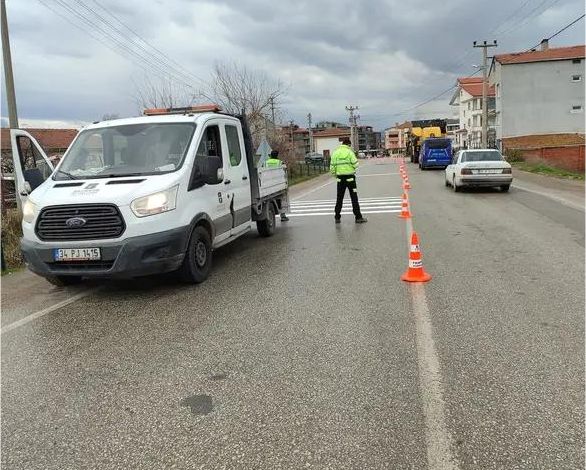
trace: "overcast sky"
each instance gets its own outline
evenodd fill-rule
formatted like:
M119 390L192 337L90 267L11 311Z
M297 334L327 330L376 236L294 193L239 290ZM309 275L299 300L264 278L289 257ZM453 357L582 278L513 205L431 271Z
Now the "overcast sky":
M346 105L360 106L361 122L382 129L404 119L450 115L450 94L406 113L402 112L451 86L457 77L472 73L474 64L480 64L481 50L471 48L474 40L499 40L498 53L524 50L557 31L584 12L584 0L443 0L438 2L394 0L297 0L293 2L261 0L7 0L8 16L19 116L24 123L41 125L60 120L62 125L99 119L105 114L136 115L135 83L140 83L146 73L156 78L153 69L163 66L160 58L150 54L151 65L141 65L134 54L157 53L146 44L121 39L99 19L101 17L130 36L131 32L115 20L120 20L173 61L177 83L181 80L196 88L204 86L215 61L237 62L262 71L287 84L287 92L282 101L283 119L293 119L303 126L308 112L312 112L314 120L347 120ZM584 20L552 41L552 46L584 44ZM5 92L2 88L2 116L6 116ZM93 24L86 24L76 13L88 17ZM133 60L111 49L119 47Z

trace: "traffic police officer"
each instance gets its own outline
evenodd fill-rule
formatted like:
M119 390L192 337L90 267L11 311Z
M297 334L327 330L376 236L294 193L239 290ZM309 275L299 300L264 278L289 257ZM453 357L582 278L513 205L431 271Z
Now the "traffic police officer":
M340 224L342 206L346 188L348 188L350 195L356 223L366 223L367 219L363 217L361 213L357 194L356 177L355 173L358 166L358 160L354 152L350 146L351 143L349 138L344 138L341 145L333 152L330 162L330 173L337 178L337 199L335 209L335 222Z
M277 168L282 166L283 165L282 161L278 158L279 154L280 153L276 150L272 150L269 157L266 161L265 163L265 167L270 168ZM281 221L284 222L288 221L289 219L286 215L284 211L281 211L280 216Z

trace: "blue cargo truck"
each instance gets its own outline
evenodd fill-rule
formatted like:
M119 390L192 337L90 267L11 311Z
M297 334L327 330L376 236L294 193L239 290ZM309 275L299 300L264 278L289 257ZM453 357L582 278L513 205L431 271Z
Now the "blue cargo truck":
M451 139L445 138L432 138L434 137L424 140L421 146L419 162L419 168L423 170L430 168L445 168L451 164L452 156L452 144Z

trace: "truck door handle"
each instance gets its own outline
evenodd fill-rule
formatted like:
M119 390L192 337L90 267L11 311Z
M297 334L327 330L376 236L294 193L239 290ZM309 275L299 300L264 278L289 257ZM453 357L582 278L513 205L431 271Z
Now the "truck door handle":
M223 182L227 185L231 183L231 180L228 179Z
M242 177L242 180L247 180L248 179L248 175L247 177L246 175Z

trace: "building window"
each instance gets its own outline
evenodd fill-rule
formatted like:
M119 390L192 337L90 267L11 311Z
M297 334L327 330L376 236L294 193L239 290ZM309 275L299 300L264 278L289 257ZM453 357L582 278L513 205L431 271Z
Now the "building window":
M581 63L581 59L577 58L575 59L573 59L572 62L574 64L579 64Z
M572 82L578 82L582 81L582 75L572 75Z
M583 111L583 107L580 105L573 105L571 111L569 112L574 113L581 113Z

